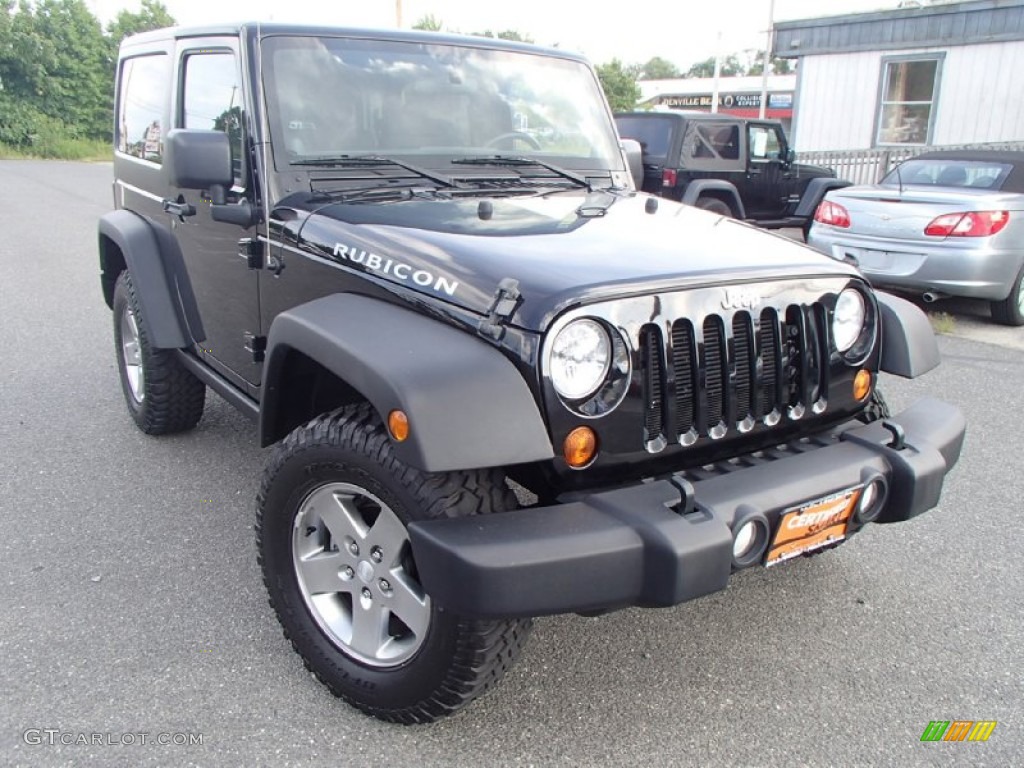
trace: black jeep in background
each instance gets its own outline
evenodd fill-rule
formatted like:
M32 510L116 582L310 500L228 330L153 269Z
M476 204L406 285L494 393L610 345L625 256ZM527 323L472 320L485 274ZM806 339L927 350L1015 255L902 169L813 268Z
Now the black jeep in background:
M772 120L749 120L728 115L697 112L638 112L617 114L615 118L620 136L640 142L644 174L642 190L724 215L746 220L765 228L800 227L806 233L818 204L827 191L847 186L850 182L838 179L832 169L798 164L780 123Z

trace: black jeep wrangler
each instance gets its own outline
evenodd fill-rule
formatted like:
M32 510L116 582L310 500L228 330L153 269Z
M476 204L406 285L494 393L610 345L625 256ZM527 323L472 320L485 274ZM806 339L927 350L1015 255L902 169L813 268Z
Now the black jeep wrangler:
M799 227L807 233L815 211L827 191L848 186L850 182L838 179L831 169L795 163L795 151L790 148L781 123L771 120L750 120L723 114L696 112L638 112L616 114L615 119L620 136L638 141L642 147L643 191L681 201L719 214L747 220L764 228Z
M99 261L127 409L142 430L153 435L188 430L200 420L208 387L253 418L269 455L256 499L256 546L271 602L294 648L328 689L373 716L404 723L429 721L459 709L498 681L524 645L532 616L676 604L725 588L732 572L833 548L868 524L904 521L937 505L945 476L958 459L965 426L958 409L929 398L891 417L875 387L878 371L916 377L939 362L931 327L915 306L874 292L854 269L786 240L691 207L636 193L595 72L576 55L500 41L410 32L374 32L247 24L145 33L122 44L117 78L114 210L99 222Z

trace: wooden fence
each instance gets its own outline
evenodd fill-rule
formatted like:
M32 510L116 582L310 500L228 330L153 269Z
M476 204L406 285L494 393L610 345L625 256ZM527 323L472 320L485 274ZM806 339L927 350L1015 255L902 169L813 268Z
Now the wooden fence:
M879 180L897 164L926 151L964 149L1024 150L1024 141L947 146L913 147L897 147L882 149L800 152L797 162L833 168L839 178L849 180L856 184L873 184Z

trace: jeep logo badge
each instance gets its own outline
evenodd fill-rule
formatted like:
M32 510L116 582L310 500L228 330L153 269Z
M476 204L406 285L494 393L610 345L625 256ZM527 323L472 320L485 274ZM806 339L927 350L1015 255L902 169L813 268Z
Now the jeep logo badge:
M721 303L723 309L729 310L752 309L759 305L763 300L761 296L755 292L746 290L739 288L727 288L725 291L725 297Z

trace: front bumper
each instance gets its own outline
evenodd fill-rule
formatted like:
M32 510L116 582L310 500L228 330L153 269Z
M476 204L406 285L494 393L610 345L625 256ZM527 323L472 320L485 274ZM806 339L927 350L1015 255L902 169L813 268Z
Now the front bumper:
M958 460L965 432L965 419L955 406L925 398L886 422L900 427L905 437L902 449L889 447L893 434L879 423L849 428L817 449L810 443L779 460L748 460L741 468L690 482L679 476L591 494L566 503L483 516L413 522L408 529L422 585L435 601L460 614L483 617L520 617L605 610L633 606L670 606L724 589L733 570L733 524L758 514L767 519L773 534L782 511L862 483L881 474L888 485L888 495L877 522L900 522L936 506L945 476ZM847 534L857 530L852 519Z

